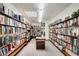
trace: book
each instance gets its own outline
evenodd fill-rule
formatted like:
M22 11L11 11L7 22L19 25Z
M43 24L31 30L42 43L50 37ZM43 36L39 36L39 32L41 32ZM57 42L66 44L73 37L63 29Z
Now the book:
M78 26L79 24L79 15L77 19L78 19Z
M0 3L0 12L3 12L4 14L4 7L3 3Z
M0 24L3 24L3 17L4 16L0 15Z
M3 57L4 53L3 48L0 48L1 54Z
M12 50L12 46L10 42L8 45L8 51L11 51Z
M0 50L0 56L3 56L2 49L1 47Z
M9 36L9 43L13 43L13 36Z
M74 21L74 26L78 26L78 19L76 18L74 18L73 23Z
M66 47L66 43L62 41L62 45L64 49Z
M13 32L11 33L15 34L15 27L13 27Z
M68 31L68 35L72 35L72 28L69 28Z
M9 43L9 36L7 34L4 38L4 45L8 45Z
M74 45L77 46L77 39L74 38Z
M8 33L11 34L11 27L8 27Z
M77 48L77 53L79 56L79 45Z
M2 35L2 25L0 25L0 35Z
M8 25L9 20L8 17L5 17L5 25Z
M77 47L75 46L73 46L73 52L76 52L77 54Z
M3 54L6 55L7 51L7 47L2 48L3 50Z
M68 43L71 43L71 41L70 37L67 36Z
M9 9L8 13L9 11L8 15L12 17L13 15L13 11Z
M11 20L10 24L13 26L15 26L15 21L13 19L9 19Z
M4 34L8 34L8 26L5 26L4 29Z
M16 18L16 20L21 21L21 15L14 14L14 18Z
M4 13L8 15L9 15L9 11L8 13L9 10L7 6L4 6Z
M0 37L0 48L3 44L2 43L2 37Z
M71 50L72 50L73 46L71 44L67 44L67 48Z
M73 20L70 20L70 26L72 26L73 22Z
M14 36L13 40L15 47L16 45L16 36Z

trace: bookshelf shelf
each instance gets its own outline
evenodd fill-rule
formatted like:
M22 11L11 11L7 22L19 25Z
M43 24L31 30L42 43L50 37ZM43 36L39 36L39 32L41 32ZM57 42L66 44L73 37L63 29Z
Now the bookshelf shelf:
M12 27L21 28L25 29L27 28L15 26L10 25L0 24L0 25L5 26Z
M77 18L79 15L76 16L76 17L68 19L64 21L62 21L53 25L51 26L54 26L65 22L75 19L73 18Z
M26 24L20 21L19 21L16 19L2 12L0 12L0 14L7 17L19 22L25 25L26 25Z
M61 52L66 56L70 56L67 52L63 52L61 49L60 50L58 46L57 46L50 40L51 43ZM58 44L59 44L59 43L58 42Z
M8 56L15 56L26 44L26 42L22 42L24 43L20 44L14 49L6 54Z
M55 45L61 50L64 54L71 55L79 55L79 9L77 13L76 11L76 15L75 13L73 17L73 14L70 19L70 16L66 17L64 21L61 20L63 19L60 19L56 21L52 24L49 25L49 37L51 40L54 44ZM52 40L53 40L54 41L52 41ZM55 42L56 42L56 43L55 44ZM61 48L62 49L60 49L60 48ZM63 52L63 50L64 50L64 51Z
M68 44L70 44L74 46L75 46L77 45L73 45L73 44L66 41L57 37L54 37Z
M52 34L60 35L72 37L77 38L77 36L68 35L64 34L54 33Z
M0 11L0 56L6 56L7 55L8 56L13 55L13 56L19 52L17 51L20 51L27 43L27 38L26 40L27 35L25 34L29 33L27 31L27 24L23 22L25 22L25 18L24 20L22 15L19 15L13 12L12 10L8 9L3 5L1 6L0 7L4 7L5 10L4 11Z
M0 47L1 48L6 47L8 45L3 45L5 46Z

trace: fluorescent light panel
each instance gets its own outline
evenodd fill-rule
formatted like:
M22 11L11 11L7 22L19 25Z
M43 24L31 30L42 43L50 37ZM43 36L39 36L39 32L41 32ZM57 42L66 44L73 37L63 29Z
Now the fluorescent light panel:
M39 17L43 17L43 11L39 11L38 16Z
M43 20L43 16L45 5L44 3L40 3L39 5L38 16L38 21L41 22Z
M45 9L44 8L45 4L44 3L40 3L39 6L39 10Z

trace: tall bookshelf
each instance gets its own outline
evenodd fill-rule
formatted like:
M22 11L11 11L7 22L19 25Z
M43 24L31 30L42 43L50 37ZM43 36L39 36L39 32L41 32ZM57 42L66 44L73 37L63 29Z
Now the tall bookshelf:
M0 6L1 7L2 7L4 8L1 10L0 8L0 56L11 56L12 54L12 56L17 54L26 44L27 43L27 39L25 38L26 36L26 31L27 27L26 29L26 23L25 25L24 20L22 16L20 15L14 14L13 11L9 11L9 8L7 12L9 13L7 15L5 12L5 7L4 9L5 5L4 7L3 4L0 4L1 5L3 6Z
M52 24L49 25L49 36L50 40L62 53L67 56L71 56L74 55L72 56L77 55L75 56L79 55L79 10L75 12L72 12L74 13L70 16L66 17L64 21L61 20L63 19L60 19L56 21Z

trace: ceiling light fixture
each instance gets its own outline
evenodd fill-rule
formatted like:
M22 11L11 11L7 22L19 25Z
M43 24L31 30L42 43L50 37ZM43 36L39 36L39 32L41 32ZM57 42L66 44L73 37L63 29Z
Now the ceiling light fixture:
M44 12L45 4L41 3L39 5L38 16L38 21L41 22L43 20L43 16Z
M44 3L40 3L39 6L39 10L43 10L45 5Z

